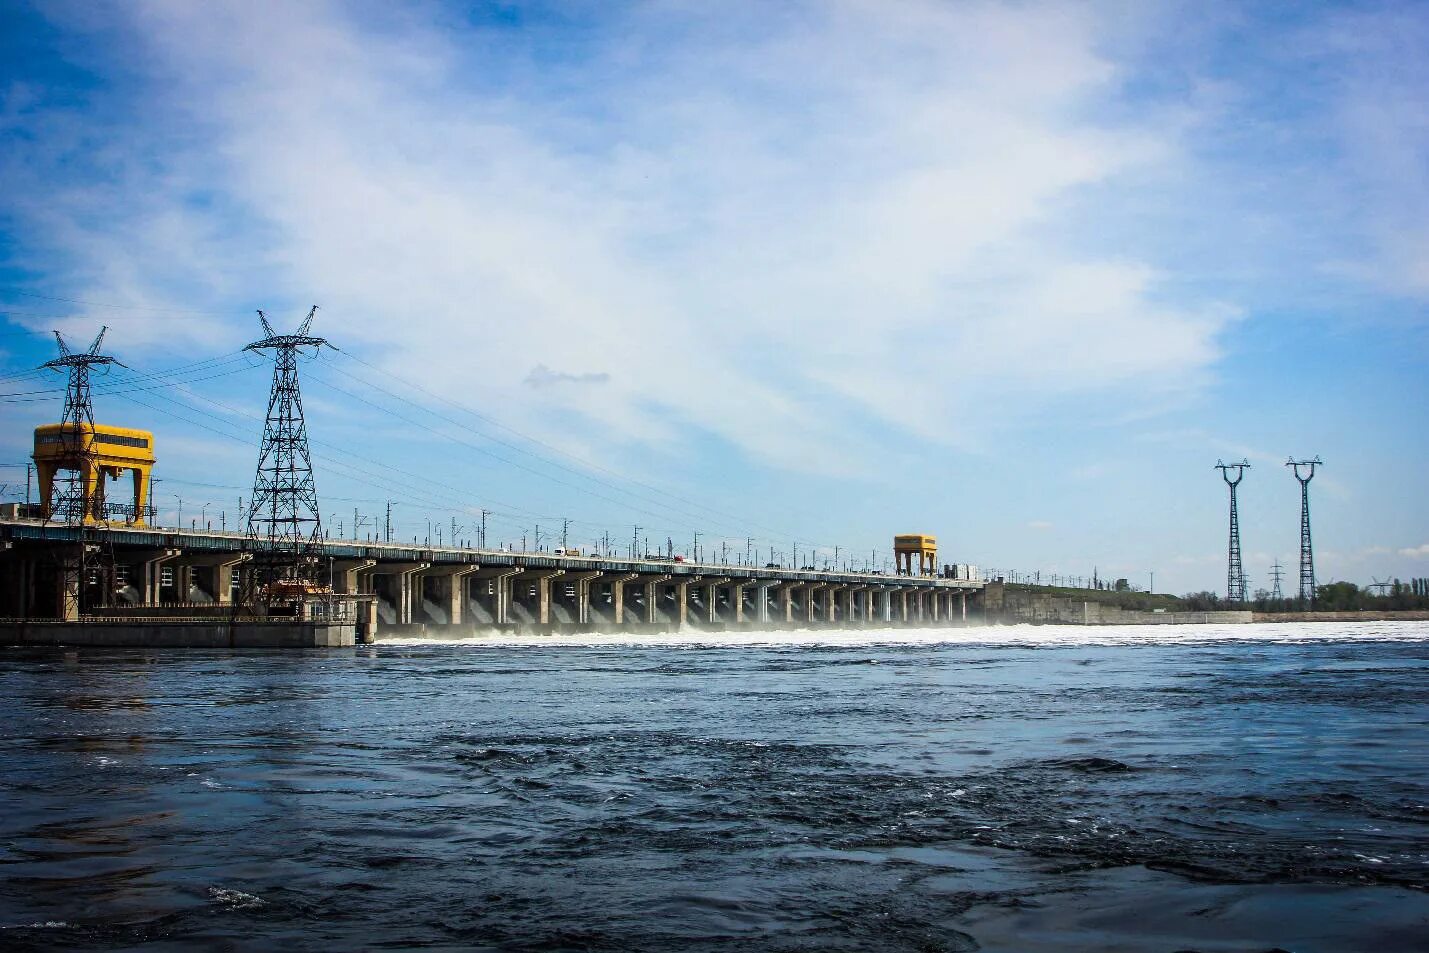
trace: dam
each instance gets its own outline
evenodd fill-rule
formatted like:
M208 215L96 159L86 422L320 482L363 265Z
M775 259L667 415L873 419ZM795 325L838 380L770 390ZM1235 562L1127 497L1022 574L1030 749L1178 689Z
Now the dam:
M923 534L896 535L897 575L808 566L701 560L631 551L625 560L607 548L598 556L563 548L551 553L479 548L393 542L390 531L363 540L334 538L322 526L298 381L298 357L330 345L310 332L316 305L293 333L279 333L259 310L264 336L243 351L273 355L273 379L255 478L243 531L161 527L150 497L157 457L154 432L94 421L89 373L119 363L101 351L107 328L84 350L74 349L55 331L59 356L41 367L68 374L62 421L35 428L33 461L39 477L40 501L0 506L0 643L327 648L374 640L380 628L395 633L632 629L925 625L964 620L983 584L948 570L938 576L936 537ZM109 500L106 484L128 473L133 488L130 502Z
M339 637L341 644L370 640L379 632L564 631L779 628L945 625L967 620L978 608L984 582L964 579L695 563L653 557L637 558L516 552L350 540L326 540L316 544L317 580L332 589L328 601L351 607L350 617L330 621L351 631ZM127 632L112 637L116 645L142 626L238 625L246 615L242 603L265 541L241 533L113 524L71 525L14 516L0 519L0 629L12 642L74 641L77 627Z

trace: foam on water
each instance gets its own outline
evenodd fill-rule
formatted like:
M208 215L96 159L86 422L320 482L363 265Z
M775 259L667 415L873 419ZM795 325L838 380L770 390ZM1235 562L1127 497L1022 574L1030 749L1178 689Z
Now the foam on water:
M816 646L820 647L972 645L1030 647L1083 646L1118 646L1233 643L1400 642L1429 641L1429 622L1420 621L1151 625L1088 626L1082 625L1012 625L934 628L749 630L714 632L691 628L664 633L610 632L567 634L515 634L498 632L451 637L379 635L378 645L463 645L505 647L536 646L605 647L626 645L660 647Z

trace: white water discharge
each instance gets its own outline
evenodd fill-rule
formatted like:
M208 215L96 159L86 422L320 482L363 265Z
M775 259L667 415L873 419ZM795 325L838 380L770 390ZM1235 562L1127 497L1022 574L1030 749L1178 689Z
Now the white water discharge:
M692 629L666 633L602 632L572 634L516 634L495 632L444 638L438 636L378 637L378 644L395 645L551 646L602 647L625 645L670 647L930 645L996 645L1046 647L1088 645L1146 645L1239 643L1297 643L1363 641L1382 642L1429 641L1429 622L1421 621L1085 626L1077 625L1010 625L940 628L750 630L715 632Z

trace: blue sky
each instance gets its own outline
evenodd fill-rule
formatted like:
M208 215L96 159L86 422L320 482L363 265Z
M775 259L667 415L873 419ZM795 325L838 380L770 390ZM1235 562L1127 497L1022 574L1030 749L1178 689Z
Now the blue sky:
M570 517L574 539L629 538L636 522L656 544L793 548L885 555L894 532L938 533L947 559L1022 570L1127 577L1173 591L1224 587L1225 491L1212 464L1249 457L1241 508L1251 588L1264 585L1273 559L1293 568L1298 546L1298 489L1282 464L1290 453L1326 459L1313 488L1320 579L1429 575L1426 420L1429 384L1429 8L1422 4L956 3L880 2L705 4L6 4L0 22L0 374L21 374L51 356L50 328L85 339L108 324L110 352L131 366L96 386L97 416L158 432L162 507L231 515L250 481L268 372L239 349L257 335L256 307L291 325L316 301L318 330L343 349L302 367L324 508L345 521L395 500L399 536L492 509L490 540L511 542ZM58 416L57 379L14 376L0 401L0 483L22 483L29 428Z

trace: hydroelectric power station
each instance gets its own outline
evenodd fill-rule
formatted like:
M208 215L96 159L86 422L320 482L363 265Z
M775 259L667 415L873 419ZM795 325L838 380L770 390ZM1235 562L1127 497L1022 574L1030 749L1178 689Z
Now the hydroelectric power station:
M370 641L380 632L571 631L842 627L955 624L966 621L984 589L983 581L937 574L936 538L916 533L895 537L898 574L705 563L666 557L531 553L426 544L332 539L323 534L298 383L297 356L328 343L310 334L315 307L294 334L279 334L259 311L265 336L246 350L274 355L274 373L252 499L239 532L157 527L148 491L157 454L154 433L95 422L89 388L89 369L118 362L100 352L104 331L85 352L73 352L56 332L61 356L43 366L69 373L63 420L36 429L33 458L41 480L39 506L6 505L0 512L0 643L224 647L327 647ZM105 486L125 472L132 476L132 500L110 503Z

